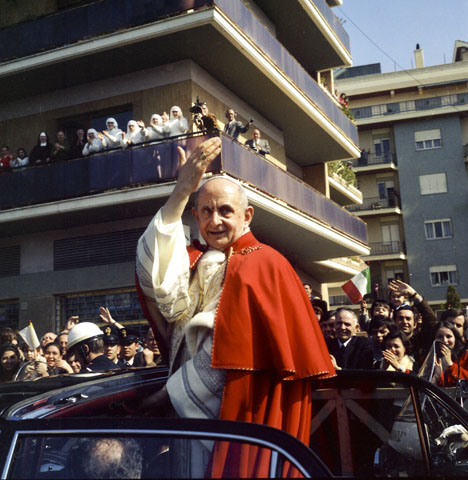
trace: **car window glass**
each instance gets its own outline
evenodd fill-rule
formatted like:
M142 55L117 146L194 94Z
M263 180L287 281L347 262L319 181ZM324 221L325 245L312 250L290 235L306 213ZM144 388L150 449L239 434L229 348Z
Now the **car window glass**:
M334 474L349 476L424 476L425 472L422 457L419 436L410 398L409 388L398 383L370 382L361 382L362 386L357 383L345 388L325 388L313 392L313 408L310 445L322 459ZM330 449L330 444L336 448Z
M268 477L301 476L300 472L281 454L268 448L254 446L248 442L201 440L184 437L174 437L169 434L161 435L154 434L150 435L127 434L123 436L113 435L107 432L102 434L95 433L91 435L75 434L20 433L12 454L12 459L7 478L24 479L115 478L203 478L213 469L220 475L231 477L246 476L252 478Z

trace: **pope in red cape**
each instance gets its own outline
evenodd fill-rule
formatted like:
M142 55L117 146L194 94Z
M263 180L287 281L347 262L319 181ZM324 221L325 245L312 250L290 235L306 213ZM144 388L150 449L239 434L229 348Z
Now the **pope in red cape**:
M226 257L219 297L215 311L212 333L211 369L226 371L221 404L219 408L219 418L265 424L284 430L308 444L310 431L311 409L311 379L334 376L335 372L313 309L300 280L290 264L279 252L257 241L248 228L253 215L253 209L242 202L241 187L225 177L211 179L201 187L194 215L207 246L196 244L187 248L191 271L195 273L208 248L224 252ZM180 220L191 193L198 188L207 167L220 152L220 140L215 137L202 143L186 161L183 150L179 149L180 168L179 179L174 190L162 211L161 216L167 224ZM268 475L268 456L257 449L236 448L220 442L215 447L210 465L212 476L247 476L254 473ZM161 350L169 343L172 330L163 325L164 321L140 283L148 283L143 273L136 277L143 308L160 341ZM158 392L146 403L167 401L167 391Z

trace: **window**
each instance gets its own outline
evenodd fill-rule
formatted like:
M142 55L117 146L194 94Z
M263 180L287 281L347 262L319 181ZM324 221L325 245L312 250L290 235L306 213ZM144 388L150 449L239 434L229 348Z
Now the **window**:
M445 265L441 266L436 266L430 267L431 281L431 286L442 286L455 285L458 283L458 279L456 265Z
M452 227L450 219L442 219L440 220L433 220L425 222L425 235L427 240L446 238L452 238Z
M420 175L419 178L420 187L421 195L433 194L442 193L447 193L446 173L438 173L436 174Z
M442 142L441 138L440 129L429 130L419 131L415 132L415 138L416 150L424 150L438 148L442 147Z

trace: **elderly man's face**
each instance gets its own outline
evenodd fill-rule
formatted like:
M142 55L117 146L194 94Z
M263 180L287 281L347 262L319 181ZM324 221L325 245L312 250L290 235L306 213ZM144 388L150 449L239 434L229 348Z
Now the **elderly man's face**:
M245 228L249 226L253 216L253 207L243 208L239 188L230 181L222 179L217 179L209 182L200 189L198 196L198 207L193 209L193 214L198 224L202 236L207 244L214 249L223 250L227 249L239 238L243 235Z
M336 336L340 341L344 343L356 334L358 328L357 321L354 315L347 311L342 311L336 314L335 328Z
M254 140L258 140L260 138L260 134L259 130L254 130L253 133L253 138Z

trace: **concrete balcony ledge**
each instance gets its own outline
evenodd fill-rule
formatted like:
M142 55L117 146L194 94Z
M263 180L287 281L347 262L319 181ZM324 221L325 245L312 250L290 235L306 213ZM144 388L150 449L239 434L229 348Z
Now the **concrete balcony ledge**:
M359 158L353 160L352 164L354 172L361 173L370 172L378 170L398 170L397 161L397 157L395 153L391 152L386 153L379 155L373 153L367 152Z
M335 173L332 173L328 178L330 190L330 198L339 204L344 206L354 204L361 204L363 200L362 192L352 185L347 182L341 177Z

